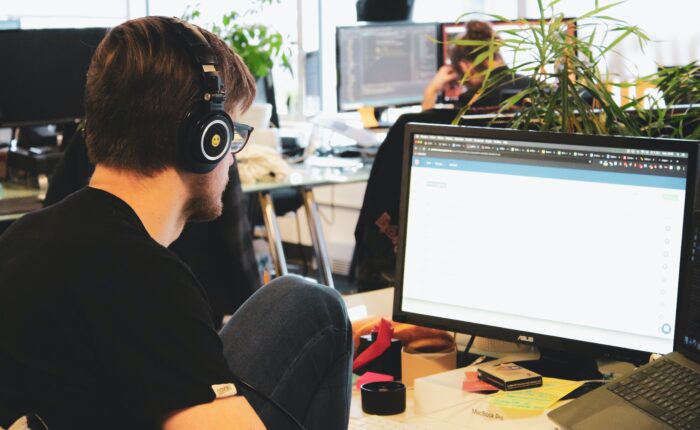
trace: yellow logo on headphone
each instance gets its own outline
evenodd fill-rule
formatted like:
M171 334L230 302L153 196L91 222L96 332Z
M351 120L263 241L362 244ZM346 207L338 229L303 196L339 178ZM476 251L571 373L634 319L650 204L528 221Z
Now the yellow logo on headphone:
M211 142L212 146L216 148L217 147L218 147L221 142L221 138L219 134L216 134L212 137Z

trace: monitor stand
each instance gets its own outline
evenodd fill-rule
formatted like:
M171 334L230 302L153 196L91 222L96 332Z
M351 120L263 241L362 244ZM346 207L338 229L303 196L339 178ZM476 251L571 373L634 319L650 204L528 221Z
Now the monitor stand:
M594 380L603 379L603 375L599 372L597 362L593 359L586 356L574 354L543 348L539 348L541 357L537 360L519 361L519 365L543 376L569 380Z

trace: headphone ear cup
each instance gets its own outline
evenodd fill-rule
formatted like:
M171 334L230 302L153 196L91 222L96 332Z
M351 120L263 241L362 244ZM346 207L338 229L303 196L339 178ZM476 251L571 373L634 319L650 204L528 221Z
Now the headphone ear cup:
M180 164L183 169L195 173L210 173L229 151L230 144L233 137L233 125L229 115L222 111L209 111L206 106L198 105L188 111L183 122L179 144Z

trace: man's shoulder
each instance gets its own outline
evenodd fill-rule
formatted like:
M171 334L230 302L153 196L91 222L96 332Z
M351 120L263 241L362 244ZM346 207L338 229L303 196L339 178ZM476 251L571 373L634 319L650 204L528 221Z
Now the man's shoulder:
M79 191L56 204L25 216L13 224L0 239L0 258L5 253L14 259L13 272L23 277L31 276L30 272L41 270L49 272L53 283L67 282L96 285L117 282L127 285L137 284L144 279L150 280L161 279L186 284L198 284L190 270L175 254L152 239L138 219L130 210L100 196L96 199L88 193Z

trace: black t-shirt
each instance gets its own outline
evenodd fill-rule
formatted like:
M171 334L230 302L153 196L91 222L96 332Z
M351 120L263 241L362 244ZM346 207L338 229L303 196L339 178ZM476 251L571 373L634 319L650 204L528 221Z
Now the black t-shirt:
M483 108L491 108L495 111L501 102L527 88L531 85L531 80L528 76L513 74L507 66L501 66L493 69L492 74L499 77L500 84L496 86L476 100L472 107L476 109ZM466 92L460 95L457 106L466 106L480 88L480 86L475 87L468 87Z
M212 401L215 397L212 385L233 382L222 351L222 344L212 325L211 313L205 293L188 267L172 253L150 237L134 211L122 200L104 191L87 187L55 205L26 216L13 224L0 239L0 426L8 426L15 418L31 411L44 418L51 430L88 428L93 429L155 429L164 414L177 409Z

